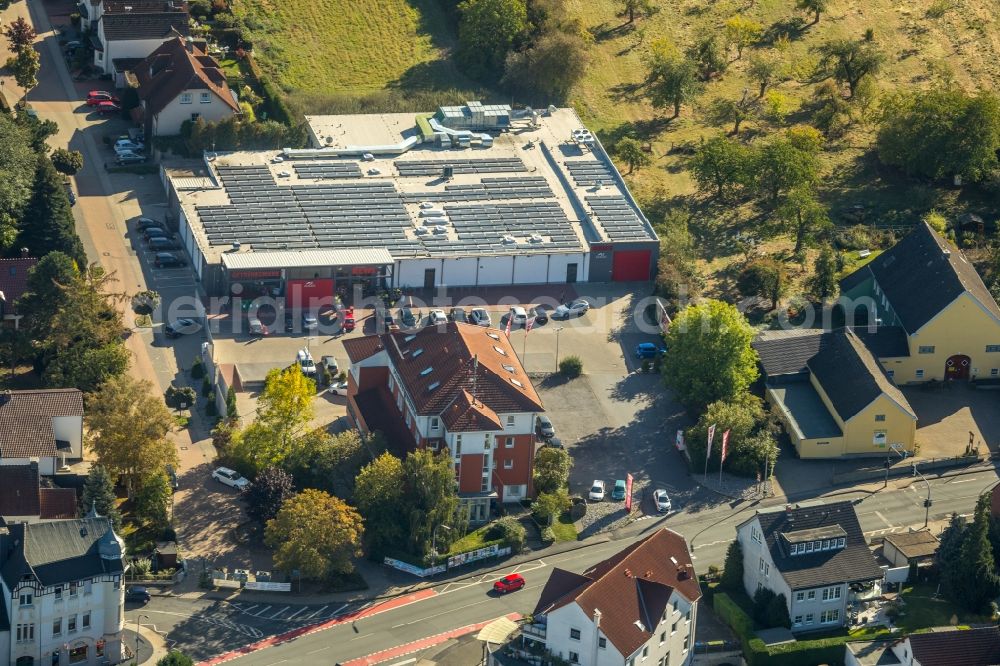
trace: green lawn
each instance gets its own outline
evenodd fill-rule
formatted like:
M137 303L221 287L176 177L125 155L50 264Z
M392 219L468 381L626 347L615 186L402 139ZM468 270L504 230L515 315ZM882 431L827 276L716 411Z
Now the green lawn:
M942 597L935 598L934 593L937 586L929 585L918 585L911 588L905 588L902 595L905 602L904 610L905 614L899 617L896 623L903 631L908 633L932 627L948 626L953 624L964 625L991 622L990 618L986 616L981 616L963 611Z
M487 525L466 534L465 536L452 544L449 550L449 555L477 549L483 547L486 542L485 536L491 525Z
M556 538L556 542L573 541L577 541L577 532L569 513L563 513L557 520L553 522L552 529Z

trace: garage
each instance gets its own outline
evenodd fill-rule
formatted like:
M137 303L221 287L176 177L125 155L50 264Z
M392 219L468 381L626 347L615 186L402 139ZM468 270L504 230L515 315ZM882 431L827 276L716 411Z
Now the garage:
M635 281L645 281L650 279L650 272L651 250L615 250L613 256L612 280L616 282Z

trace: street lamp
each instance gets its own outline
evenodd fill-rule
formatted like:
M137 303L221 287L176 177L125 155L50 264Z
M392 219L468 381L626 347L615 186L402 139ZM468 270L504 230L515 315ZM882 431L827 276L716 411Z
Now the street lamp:
M924 501L925 513L924 529L928 528L929 516L929 510L932 505L931 490L931 486L923 474L918 471L916 463L914 463L912 467L913 474L914 476L918 475L927 487L927 496Z
M890 444L887 453L885 463L885 471L884 488L888 486L889 472L891 467L890 462L891 453L895 452L903 461L907 456L906 451L901 452L896 448L898 444Z
M439 528L443 528L449 531L451 531L450 527L442 523L437 525L432 531L432 552L436 557L438 554L436 546L436 541L437 531Z
M138 614L136 621L136 639L135 660L138 665L139 661L139 652L140 636L139 632L140 620L142 618L149 619L149 616L144 614Z
M559 358L559 334L565 327L559 327L555 329L556 337L556 369L558 372Z

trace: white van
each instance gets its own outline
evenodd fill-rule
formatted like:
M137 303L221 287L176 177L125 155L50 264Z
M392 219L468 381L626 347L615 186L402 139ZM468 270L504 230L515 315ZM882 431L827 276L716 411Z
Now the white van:
M316 375L317 370L313 359L308 349L300 349L297 355L297 362L303 374L311 377Z

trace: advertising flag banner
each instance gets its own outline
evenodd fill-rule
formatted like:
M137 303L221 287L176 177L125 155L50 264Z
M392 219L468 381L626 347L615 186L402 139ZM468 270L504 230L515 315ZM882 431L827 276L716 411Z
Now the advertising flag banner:
M531 331L535 323L536 317L531 317L526 320L525 330L526 334Z
M722 438L722 446L720 456L720 467L727 457L728 443L730 433L729 429L723 433Z
M511 332L513 316L508 316L506 325L505 330L505 334L509 339Z
M682 429L678 429L676 436L676 445L677 449L681 451L685 450L684 434Z
M630 512L632 507L632 500L633 478L631 474L626 474L626 485L625 506L626 512Z
M706 459L710 456L712 449L713 441L716 428L715 423L708 428L707 440L707 444Z

